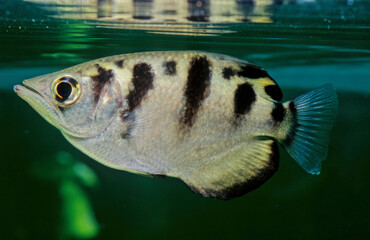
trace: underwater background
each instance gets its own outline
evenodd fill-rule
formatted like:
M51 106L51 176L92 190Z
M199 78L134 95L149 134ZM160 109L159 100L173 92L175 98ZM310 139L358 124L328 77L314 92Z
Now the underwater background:
M265 239L370 239L370 1L364 0L183 0L179 1L161 0L0 0L0 239ZM310 175L299 167L284 149L280 148L280 167L277 173L261 187L239 198L228 201L203 198L192 193L180 180L171 178L150 178L108 168L87 157L67 142L58 130L44 120L25 102L14 93L12 87L28 78L55 71L96 58L125 53L159 50L200 50L230 55L262 65L279 84L287 100L326 83L332 83L337 90L339 101L339 112L330 137L329 153L318 176Z

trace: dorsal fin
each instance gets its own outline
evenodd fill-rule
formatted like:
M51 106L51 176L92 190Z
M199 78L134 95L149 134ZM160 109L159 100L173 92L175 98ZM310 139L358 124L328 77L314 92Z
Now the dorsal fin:
M271 76L267 72L267 71L262 68L252 64L248 63L239 63L240 70L237 73L239 77L247 78L249 82L253 84L254 89L257 94L271 101L281 101L283 96L280 88Z
M250 81L253 85L253 87L256 93L260 96L271 101L275 102L279 102L281 101L283 96L282 92L280 88L273 79L269 77L268 77L257 79Z
M236 78L242 79L253 85L254 91L260 96L271 101L276 102L280 102L283 96L282 92L280 88L274 80L267 72L267 71L260 67L251 63L242 61L242 60L233 59L224 64L226 65L222 70L222 75L224 79L229 80L235 79L233 80L240 81Z
M241 196L250 191L258 187L268 180L278 169L279 161L279 154L277 145L275 141L271 139L254 138L228 151L227 155L217 156L208 164L193 170L189 175L179 177L186 182L192 191L206 197L212 197L225 200Z

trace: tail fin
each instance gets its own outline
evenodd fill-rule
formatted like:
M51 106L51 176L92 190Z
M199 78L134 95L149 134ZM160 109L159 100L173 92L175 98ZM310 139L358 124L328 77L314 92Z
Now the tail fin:
M289 103L289 108L292 115L293 123L286 139L282 141L282 144L285 148L301 167L311 174L320 174L321 162L327 157L328 145L329 140L328 136L334 122L338 109L338 102L336 93L332 85L328 84L313 90L298 97Z

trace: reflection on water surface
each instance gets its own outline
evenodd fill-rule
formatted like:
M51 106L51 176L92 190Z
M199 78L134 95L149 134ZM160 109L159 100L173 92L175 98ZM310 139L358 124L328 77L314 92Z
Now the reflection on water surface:
M234 0L227 1L219 0L190 0L186 1L160 0L84 0L77 1L65 0L50 0L46 1L34 0L27 0L27 2L36 3L39 8L50 12L50 16L62 19L87 20L93 21L89 23L99 27L148 30L151 33L157 33L177 35L214 35L220 33L229 33L233 32L221 26L203 25L200 23L240 23L244 22L253 23L274 23L281 13L280 6L285 5L294 8L307 9L311 11L318 12L329 5L328 1L318 0ZM341 1L343 8L354 5L353 1ZM342 12L340 17L345 20L345 12ZM299 12L293 12L290 14L299 14ZM180 28L178 24L183 24Z

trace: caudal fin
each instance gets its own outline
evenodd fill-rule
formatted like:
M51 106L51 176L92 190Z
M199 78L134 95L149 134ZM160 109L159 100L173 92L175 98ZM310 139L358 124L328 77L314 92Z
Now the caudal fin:
M301 167L311 174L320 174L321 162L327 157L328 145L329 140L328 136L334 122L338 109L338 102L336 93L332 85L328 84L313 90L298 97L289 103L289 108L292 115L293 124L286 139L282 141L282 144L285 148Z

